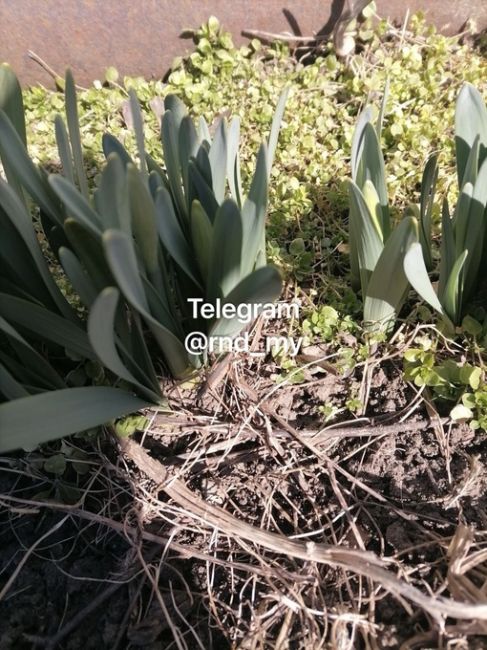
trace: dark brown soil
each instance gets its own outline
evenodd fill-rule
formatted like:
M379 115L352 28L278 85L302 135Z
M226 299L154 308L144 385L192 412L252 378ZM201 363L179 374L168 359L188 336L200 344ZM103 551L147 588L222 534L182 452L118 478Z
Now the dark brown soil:
M133 465L124 463L110 442L97 456L103 464L81 479L69 474L62 479L78 485L84 498L71 509L38 506L39 493L56 482L43 471L30 469L29 456L19 456L0 466L1 540L0 587L4 586L30 547L69 514L65 522L33 550L0 605L0 650L20 650L38 647L73 649L175 648L174 625L179 631L181 647L196 648L403 648L487 648L485 623L447 618L443 630L426 611L399 599L354 572L293 558L216 531L173 503ZM392 561L390 570L402 580L426 593L468 601L468 593L454 593L448 549L462 524L472 539L464 554L485 549L487 464L487 434L428 418L424 403L407 415L415 393L402 381L400 368L390 363L368 373L367 418L341 424L339 431L324 430L320 407L325 401L341 409L351 392L360 391L365 379L359 370L346 380L324 373L308 375L302 383L277 389L271 370L261 369L252 388L244 368L232 367L209 389L198 393L198 412L195 418L195 394L174 388L171 399L182 415L171 426L163 416L157 416L143 439L145 448L199 497L252 526L291 538L371 551ZM487 565L481 560L464 574L478 590L484 590ZM109 595L90 613L83 610L111 588ZM79 617L79 625L63 635L73 617ZM168 537L180 547L160 545ZM61 630L60 643L51 645Z
M49 536L30 558L20 572L12 588L0 606L0 650L21 650L38 646L28 639L29 635L53 637L60 627L90 603L95 596L107 585L106 580L119 572L120 560L128 551L128 547L119 536L109 531L102 532L99 539L95 528L82 530L73 520L66 522L58 531ZM2 584L35 541L63 519L63 515L44 510L37 515L10 516L4 511L2 518L2 548L0 558ZM121 588L100 608L87 617L61 647L71 649L94 649L112 647L110 643L116 636L128 606L128 591ZM3 479L3 487L8 489Z

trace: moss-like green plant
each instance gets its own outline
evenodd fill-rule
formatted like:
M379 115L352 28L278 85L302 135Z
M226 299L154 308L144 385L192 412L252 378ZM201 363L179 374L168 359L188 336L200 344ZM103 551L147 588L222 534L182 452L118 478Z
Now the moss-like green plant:
M453 420L467 420L473 429L487 429L487 385L485 381L485 369L481 366L466 362L460 362L447 358L441 358L438 354L435 342L426 336L417 339L417 345L406 350L404 354L404 372L406 380L410 381L420 388L427 387L435 398L442 400L447 404L451 402L457 402L456 406L450 408Z

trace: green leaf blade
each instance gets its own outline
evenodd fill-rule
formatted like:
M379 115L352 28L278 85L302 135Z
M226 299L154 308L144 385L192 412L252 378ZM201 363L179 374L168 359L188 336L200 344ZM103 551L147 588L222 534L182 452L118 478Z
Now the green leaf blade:
M391 234L386 243L368 283L364 304L364 319L366 328L370 330L389 331L392 327L406 297L409 285L408 279L404 270L404 258L411 245L418 240L418 227L416 219L412 217L404 217L400 223Z
M45 442L101 425L121 416L146 408L150 404L126 392L112 387L84 387L57 390L26 397L0 404L0 451L5 452L20 448L32 449Z

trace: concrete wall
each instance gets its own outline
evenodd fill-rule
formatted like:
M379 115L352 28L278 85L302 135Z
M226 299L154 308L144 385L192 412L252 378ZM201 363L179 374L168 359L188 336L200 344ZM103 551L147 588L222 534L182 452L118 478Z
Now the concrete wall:
M211 15L215 15L234 36L237 43L245 41L241 30L254 29L278 32L295 32L297 26L303 35L310 35L323 29L330 31L343 6L342 0L83 0L0 0L0 61L7 61L13 66L24 85L39 82L51 86L51 77L28 57L27 50L32 50L63 76L66 66L71 66L78 84L87 84L97 78L103 78L105 69L112 64L123 74L129 74L160 77L166 72L174 57L192 50L192 42L178 37L184 28L197 27ZM378 14L402 21L408 8L412 13L420 9L442 30L451 33L458 31L469 17L475 20L479 29L487 29L487 0L377 0Z

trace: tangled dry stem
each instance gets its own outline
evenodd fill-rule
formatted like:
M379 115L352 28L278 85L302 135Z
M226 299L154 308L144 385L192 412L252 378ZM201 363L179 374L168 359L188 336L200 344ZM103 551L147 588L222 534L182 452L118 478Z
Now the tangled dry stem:
M149 615L165 622L175 648L212 647L211 637L205 636L203 629L221 633L236 648L326 648L383 647L384 626L377 621L380 608L392 598L413 618L424 617L420 634L412 628L403 649L419 648L440 638L455 639L487 634L487 555L482 532L462 524L442 535L421 522L421 503L410 498L405 506L368 480L363 470L369 456L391 438L412 439L428 431L433 432L446 467L451 462L449 423L432 410L421 395L411 392L411 401L389 414L326 427L296 426L283 413L287 399L320 384L318 376L303 384L307 389L261 379L266 375L235 360L217 368L203 387L189 395L176 385L171 391L175 414L148 413L150 425L140 438L118 440L120 455L113 461L100 451L101 465L94 475L107 483L98 513L88 506L91 484L76 505L40 501L7 494L0 496L1 504L19 517L28 517L45 508L65 513L58 526L62 526L68 517L121 535L129 544L126 561L99 596L102 602L122 584L130 585L131 600L114 646L120 648L129 627L134 635ZM443 509L460 509L475 474L474 461L459 483L450 467L451 490L437 499ZM380 512L415 529L421 542L390 552L391 533L381 523ZM54 637L30 639L42 647L53 648L93 611L89 606L61 628ZM3 588L2 597L9 594L22 567L47 539L45 534L26 554ZM436 521L445 528L446 518L425 513L425 522ZM373 394L374 373L367 373L366 394ZM421 559L424 549L436 552L435 560ZM167 569L178 573L170 580L163 576ZM151 606L142 594L149 585ZM436 579L422 579L432 569ZM121 509L121 495L128 503Z

